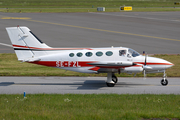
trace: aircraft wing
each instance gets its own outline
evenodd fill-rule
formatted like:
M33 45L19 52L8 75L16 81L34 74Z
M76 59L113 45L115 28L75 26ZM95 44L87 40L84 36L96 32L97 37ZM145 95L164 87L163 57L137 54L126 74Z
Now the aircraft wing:
M128 61L120 61L116 62L112 61L104 61L102 62L98 61L100 62L87 63L90 65L96 66L90 69L91 70L101 72L106 72L114 70L118 71L119 68L121 68L133 66L138 64Z
M87 64L95 66L96 70L99 68L110 68L115 69L124 67L128 67L133 66L138 64L128 61L120 61L116 62L112 61L107 61L99 62L101 61L97 62L89 63Z

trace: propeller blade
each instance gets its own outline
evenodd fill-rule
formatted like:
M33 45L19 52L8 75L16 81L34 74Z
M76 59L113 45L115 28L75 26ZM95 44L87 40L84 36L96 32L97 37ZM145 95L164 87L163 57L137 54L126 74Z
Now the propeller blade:
M144 69L143 71L144 75L144 79L146 79L146 73Z
M146 79L146 66L147 68L146 64L147 60L147 55L145 51L145 60L143 68L144 79Z
M146 67L147 55L145 51L145 53L145 64L144 64Z

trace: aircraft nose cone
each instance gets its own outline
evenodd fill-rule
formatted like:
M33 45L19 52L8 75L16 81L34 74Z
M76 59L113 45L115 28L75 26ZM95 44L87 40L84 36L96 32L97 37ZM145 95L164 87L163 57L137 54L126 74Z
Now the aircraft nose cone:
M165 65L166 69L171 67L175 65L174 64L168 61L166 61L167 65L166 66Z
M147 64L148 62L150 66L155 70L155 69L158 70L162 70L172 67L174 64L166 60L159 58L152 57L148 57L147 60Z
M162 59L160 59L159 63L160 61L160 65L161 63L164 68L165 69L172 67L174 64L166 60Z

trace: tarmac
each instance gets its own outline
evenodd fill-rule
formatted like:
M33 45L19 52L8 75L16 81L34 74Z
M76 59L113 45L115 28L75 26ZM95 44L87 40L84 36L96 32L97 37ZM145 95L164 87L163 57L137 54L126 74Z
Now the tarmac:
M0 94L22 94L26 91L26 94L112 94L164 94L180 94L180 78L168 78L169 83L167 86L163 86L159 83L162 78L135 78L137 77L132 78L120 77L117 84L113 87L107 87L105 81L108 78L104 77L0 77Z
M140 53L144 53L142 52L145 51L149 54L179 54L179 50L180 36L179 32L180 30L180 12L116 12L112 13L100 12L95 12L93 13L0 13L0 49L0 53L14 53L13 49L6 45L11 45L8 35L5 29L7 27L26 26L30 28L33 33L40 38L43 42L52 47L112 47L110 46L118 47L122 46L131 48L135 50Z

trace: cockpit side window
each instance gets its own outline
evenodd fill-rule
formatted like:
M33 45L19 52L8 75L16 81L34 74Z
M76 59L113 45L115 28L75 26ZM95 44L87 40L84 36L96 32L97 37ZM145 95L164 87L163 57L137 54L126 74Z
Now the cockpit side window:
M126 50L119 50L119 56L125 56L126 54Z
M135 57L141 55L139 53L134 50L129 48L128 51L130 55L131 53L131 56Z

